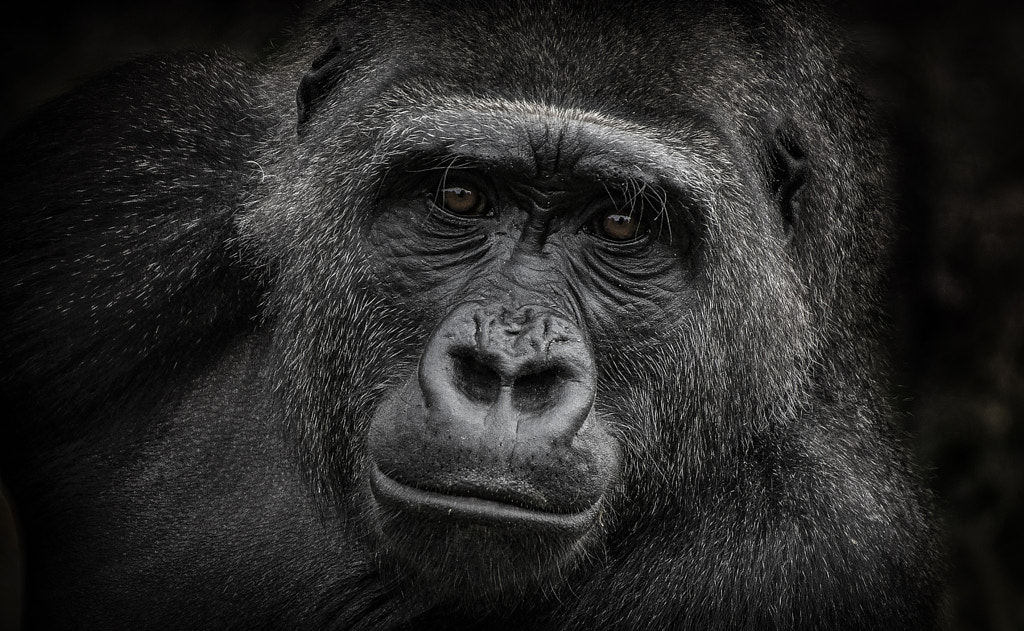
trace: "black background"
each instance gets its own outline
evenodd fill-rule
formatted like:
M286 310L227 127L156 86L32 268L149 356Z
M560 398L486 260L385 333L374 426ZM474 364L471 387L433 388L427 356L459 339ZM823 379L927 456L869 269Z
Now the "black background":
M952 568L948 600L954 629L1009 631L1024 628L1024 5L948 0L926 4L900 0L859 2L837 7L843 36L852 39L852 57L863 70L866 88L880 108L896 145L902 229L892 296L896 327L894 392L904 411L903 423L941 501ZM286 37L287 26L306 2L174 0L157 5L110 2L27 5L0 24L0 133L9 129L32 108L115 63L153 51L224 46L256 59ZM14 628L16 573L10 523L0 507L0 630Z

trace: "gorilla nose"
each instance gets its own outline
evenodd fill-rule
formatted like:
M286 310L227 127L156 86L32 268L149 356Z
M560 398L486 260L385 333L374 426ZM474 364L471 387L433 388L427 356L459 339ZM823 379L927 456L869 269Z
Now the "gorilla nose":
M532 306L509 309L501 306L471 303L455 308L439 326L427 344L420 366L419 380L426 405L431 414L447 424L476 426L476 431L511 438L519 442L541 437L566 443L573 438L592 411L595 391L595 364L585 336L575 324L545 308Z

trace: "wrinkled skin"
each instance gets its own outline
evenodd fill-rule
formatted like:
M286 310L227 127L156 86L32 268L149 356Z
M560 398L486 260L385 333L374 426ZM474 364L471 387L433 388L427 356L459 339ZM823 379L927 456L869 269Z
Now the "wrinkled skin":
M21 519L26 549L26 618L33 627L326 628L934 629L940 580L929 504L894 430L884 391L882 287L891 228L882 147L815 16L764 5L549 4L524 1L486 8L429 2L326 6L297 29L295 40L265 66L200 52L139 61L101 77L45 108L4 143L3 386L2 471Z

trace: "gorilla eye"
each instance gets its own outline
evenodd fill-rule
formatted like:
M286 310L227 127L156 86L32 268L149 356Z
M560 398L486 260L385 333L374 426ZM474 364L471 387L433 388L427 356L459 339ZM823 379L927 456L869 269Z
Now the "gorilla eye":
M434 204L455 215L466 217L479 217L485 215L488 209L487 198L483 193L469 185L460 184L446 185L437 191L434 200Z
M594 233L607 240L618 242L625 242L637 239L647 234L648 226L639 217L614 212L597 215L593 227Z

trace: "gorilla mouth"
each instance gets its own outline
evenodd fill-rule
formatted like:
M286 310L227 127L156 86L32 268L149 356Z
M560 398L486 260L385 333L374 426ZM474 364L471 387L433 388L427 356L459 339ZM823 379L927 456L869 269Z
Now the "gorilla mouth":
M483 498L484 491L479 495L454 495L417 488L400 482L383 473L374 462L369 480L372 494L382 508L414 514L427 518L481 522L499 525L511 529L523 528L556 531L564 533L577 533L588 530L598 516L601 502L596 502L584 510L570 513L558 513L532 508L510 498L494 499L495 494Z

